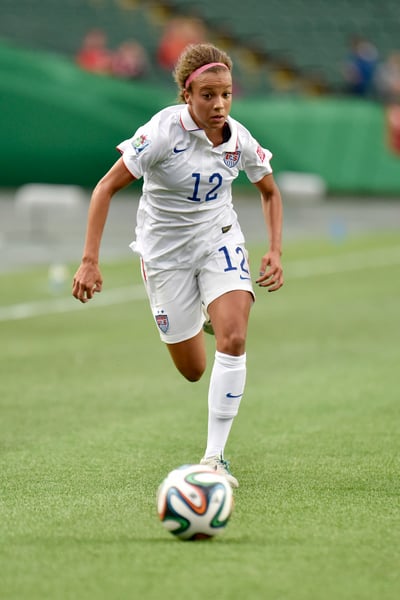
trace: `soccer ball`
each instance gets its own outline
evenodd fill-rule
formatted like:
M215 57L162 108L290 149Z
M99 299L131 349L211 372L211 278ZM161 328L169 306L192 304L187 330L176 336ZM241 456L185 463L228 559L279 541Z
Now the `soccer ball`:
M160 486L157 493L157 509L159 517L164 527L174 535L183 540L192 540L207 539L218 535L225 529L233 509L233 496L231 487L223 475L217 473L208 466L198 465L183 465L169 473Z

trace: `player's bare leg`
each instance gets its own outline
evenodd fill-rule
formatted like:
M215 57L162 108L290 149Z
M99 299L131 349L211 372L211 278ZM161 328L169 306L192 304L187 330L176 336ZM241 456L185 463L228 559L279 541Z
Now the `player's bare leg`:
M185 341L172 344L167 344L168 349L176 367L185 378L192 382L198 381L204 372L206 367L206 353L204 341L204 334L202 329L197 335Z
M207 309L210 316L216 339L216 350L222 353L234 356L241 356L245 351L245 347L248 323L250 310L253 303L253 298L250 292L242 290L235 290L222 295L209 304Z
M234 356L240 356L244 354L249 314L253 299L249 291L237 290L222 295L209 305L208 309L214 329L216 340L216 350L221 353ZM202 330L197 335L187 340L173 344L166 344L176 367L183 376L190 381L198 381L206 369L206 353Z

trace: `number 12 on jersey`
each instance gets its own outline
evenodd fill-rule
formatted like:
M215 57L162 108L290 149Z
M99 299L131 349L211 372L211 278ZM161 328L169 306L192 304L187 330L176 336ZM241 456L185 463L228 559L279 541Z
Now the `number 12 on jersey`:
M204 199L205 201L209 201L216 200L218 195L217 190L222 186L223 179L220 173L214 173L208 178L208 182L212 187L207 193ZM187 197L191 201L201 202L203 200L199 195L199 190L201 179L201 173L192 173L192 177L194 178L194 187L192 195Z

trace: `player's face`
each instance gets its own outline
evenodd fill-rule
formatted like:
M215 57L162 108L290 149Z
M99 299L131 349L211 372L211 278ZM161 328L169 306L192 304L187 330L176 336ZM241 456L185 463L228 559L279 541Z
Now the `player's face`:
M185 100L189 107L190 114L198 126L203 129L208 137L213 141L218 138L218 135L222 135L222 129L231 109L232 97L232 80L231 73L227 70L223 70L218 72L204 72L191 83L191 91L185 91Z

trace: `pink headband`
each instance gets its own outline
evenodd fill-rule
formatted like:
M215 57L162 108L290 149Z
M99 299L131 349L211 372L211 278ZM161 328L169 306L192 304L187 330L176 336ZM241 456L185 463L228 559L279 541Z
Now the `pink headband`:
M223 67L226 69L228 69L227 65L223 63L217 62L213 62L204 65L200 67L191 73L191 74L187 79L185 83L185 89L187 89L190 84L194 79L205 71L213 67Z

